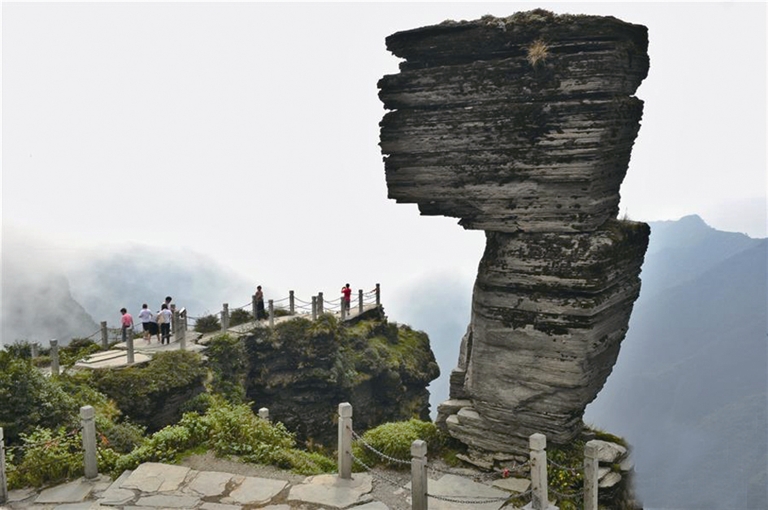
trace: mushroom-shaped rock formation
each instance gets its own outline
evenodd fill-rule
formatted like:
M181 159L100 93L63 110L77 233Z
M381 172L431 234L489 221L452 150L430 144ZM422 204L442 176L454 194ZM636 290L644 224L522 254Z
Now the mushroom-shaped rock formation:
M486 230L487 243L474 288L471 323L462 342L459 362L451 377L451 399L440 406L438 422L454 436L474 448L491 452L524 453L530 433L544 432L553 443L566 443L581 432L584 409L597 395L615 363L640 286L639 275L650 233L647 224L618 220L619 187L624 178L642 112L642 101L632 95L648 73L647 28L610 17L559 15L537 9L502 18L488 16L471 22L450 22L397 33L386 38L387 48L403 60L399 73L379 80L380 97L389 111L381 121L381 142L390 199L417 204L422 214L458 217L465 228Z

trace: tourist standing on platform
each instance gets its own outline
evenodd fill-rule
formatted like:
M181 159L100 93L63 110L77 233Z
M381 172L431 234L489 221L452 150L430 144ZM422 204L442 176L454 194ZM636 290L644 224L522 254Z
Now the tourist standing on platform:
M342 286L341 292L343 296L342 301L342 305L348 314L350 312L351 296L352 290L348 282L343 288Z
M127 342L129 331L132 336L133 330L134 325L132 316L128 313L126 308L120 308L121 318L121 324L122 342Z
M170 344L170 336L172 315L166 303L163 303L160 310L157 315L157 322L160 328L161 338L161 344Z
M256 292L254 296L256 301L256 320L260 320L266 318L264 306L264 295L262 291L262 287L259 285Z
M166 307L169 311L171 315L172 319L173 317L172 298L171 296L166 296L164 303ZM169 322L169 324L173 324L173 319Z

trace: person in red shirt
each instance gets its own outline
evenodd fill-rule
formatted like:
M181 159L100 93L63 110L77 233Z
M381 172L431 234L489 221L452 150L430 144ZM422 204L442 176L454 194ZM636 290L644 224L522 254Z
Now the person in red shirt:
M343 288L342 286L341 293L343 294L342 305L345 309L348 314L350 310L351 299L351 295L352 291L348 282Z
M120 313L122 314L121 319L122 342L126 342L127 340L128 331L130 330L131 334L133 333L134 324L132 316L128 313L126 308L121 308Z

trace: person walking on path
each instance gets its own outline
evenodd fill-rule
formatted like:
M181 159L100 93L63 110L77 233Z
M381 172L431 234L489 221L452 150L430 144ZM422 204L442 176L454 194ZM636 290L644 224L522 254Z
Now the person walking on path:
M157 322L159 326L161 339L161 344L170 344L171 326L172 315L166 303L163 303L160 310L157 315Z
M266 316L264 306L264 296L261 285L259 285L256 292L254 296L256 301L256 320L266 319Z
M166 296L164 302L164 303L172 317L173 318L172 296ZM170 323L168 324L172 324L174 320L172 320L168 322Z
M129 330L132 336L134 324L132 316L128 313L126 308L120 308L121 318L121 324L122 342L127 342L128 338Z
M351 296L352 290L349 283L346 283L344 287L342 287L341 292L343 296L342 301L342 305L345 309L348 315L350 311L351 300Z
M147 344L151 344L151 336L156 335L158 339L158 343L160 343L160 338L159 329L154 314L148 309L148 305L146 303L142 305L142 310L139 312L138 317L141 321L144 334L144 338Z

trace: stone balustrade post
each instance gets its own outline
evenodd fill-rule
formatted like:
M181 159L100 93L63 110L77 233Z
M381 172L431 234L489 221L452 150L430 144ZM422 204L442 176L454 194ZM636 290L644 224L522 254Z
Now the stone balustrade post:
M289 294L289 311L290 315L294 315L295 313L295 300L294 291L290 289Z
M364 310L364 293L362 289L359 289L358 294L358 314L362 314Z
M263 407L258 410L258 416L262 419L269 421L269 412L268 408Z
M0 427L0 504L4 504L7 503L8 497L7 481L6 470L5 455L4 436L4 432L2 427Z
M312 319L313 321L317 319L317 298L316 296L312 296Z
M30 345L31 354L31 358L37 358L39 354L39 344L36 342L32 342Z
M598 510L598 447L596 442L593 440L586 443L584 451L584 510Z
M221 313L221 331L225 331L230 328L229 327L229 312L228 303L223 303L223 309Z
M58 376L60 372L59 356L58 349L58 342L55 338L50 341L51 372L52 376Z
M548 510L550 507L548 497L547 463L546 450L546 436L539 433L534 433L529 438L532 499L530 504L524 508L535 510Z
M319 292L317 297L318 309L318 315L322 315L324 312L324 307L323 292Z
M338 466L339 478L344 479L351 479L352 465L352 456L351 452L352 442L352 415L353 413L351 404L347 403L341 403L338 407Z
M412 460L411 464L412 510L427 510L428 506L427 467L427 443L422 440L414 440L411 446L411 450Z
M107 321L101 321L100 324L102 349L106 350L107 349L109 344L108 340L108 336Z
M271 298L269 301L268 299L269 320L269 326L272 327L274 326L274 302Z
M125 343L126 343L127 361L126 359L128 365L132 365L135 361L134 347L133 328L123 328L124 333L126 338Z
M80 413L82 429L82 437L84 453L84 474L86 479L95 479L98 475L97 450L95 422L95 412L92 406L88 405L80 408Z
M380 284L376 282L375 293L376 300L376 304L378 307L381 303L381 293Z
M257 299L255 294L253 295L252 296L252 309L253 317L255 321L258 321L259 317L258 316Z
M345 321L347 313L344 299L342 297L340 304L340 317L341 321Z

